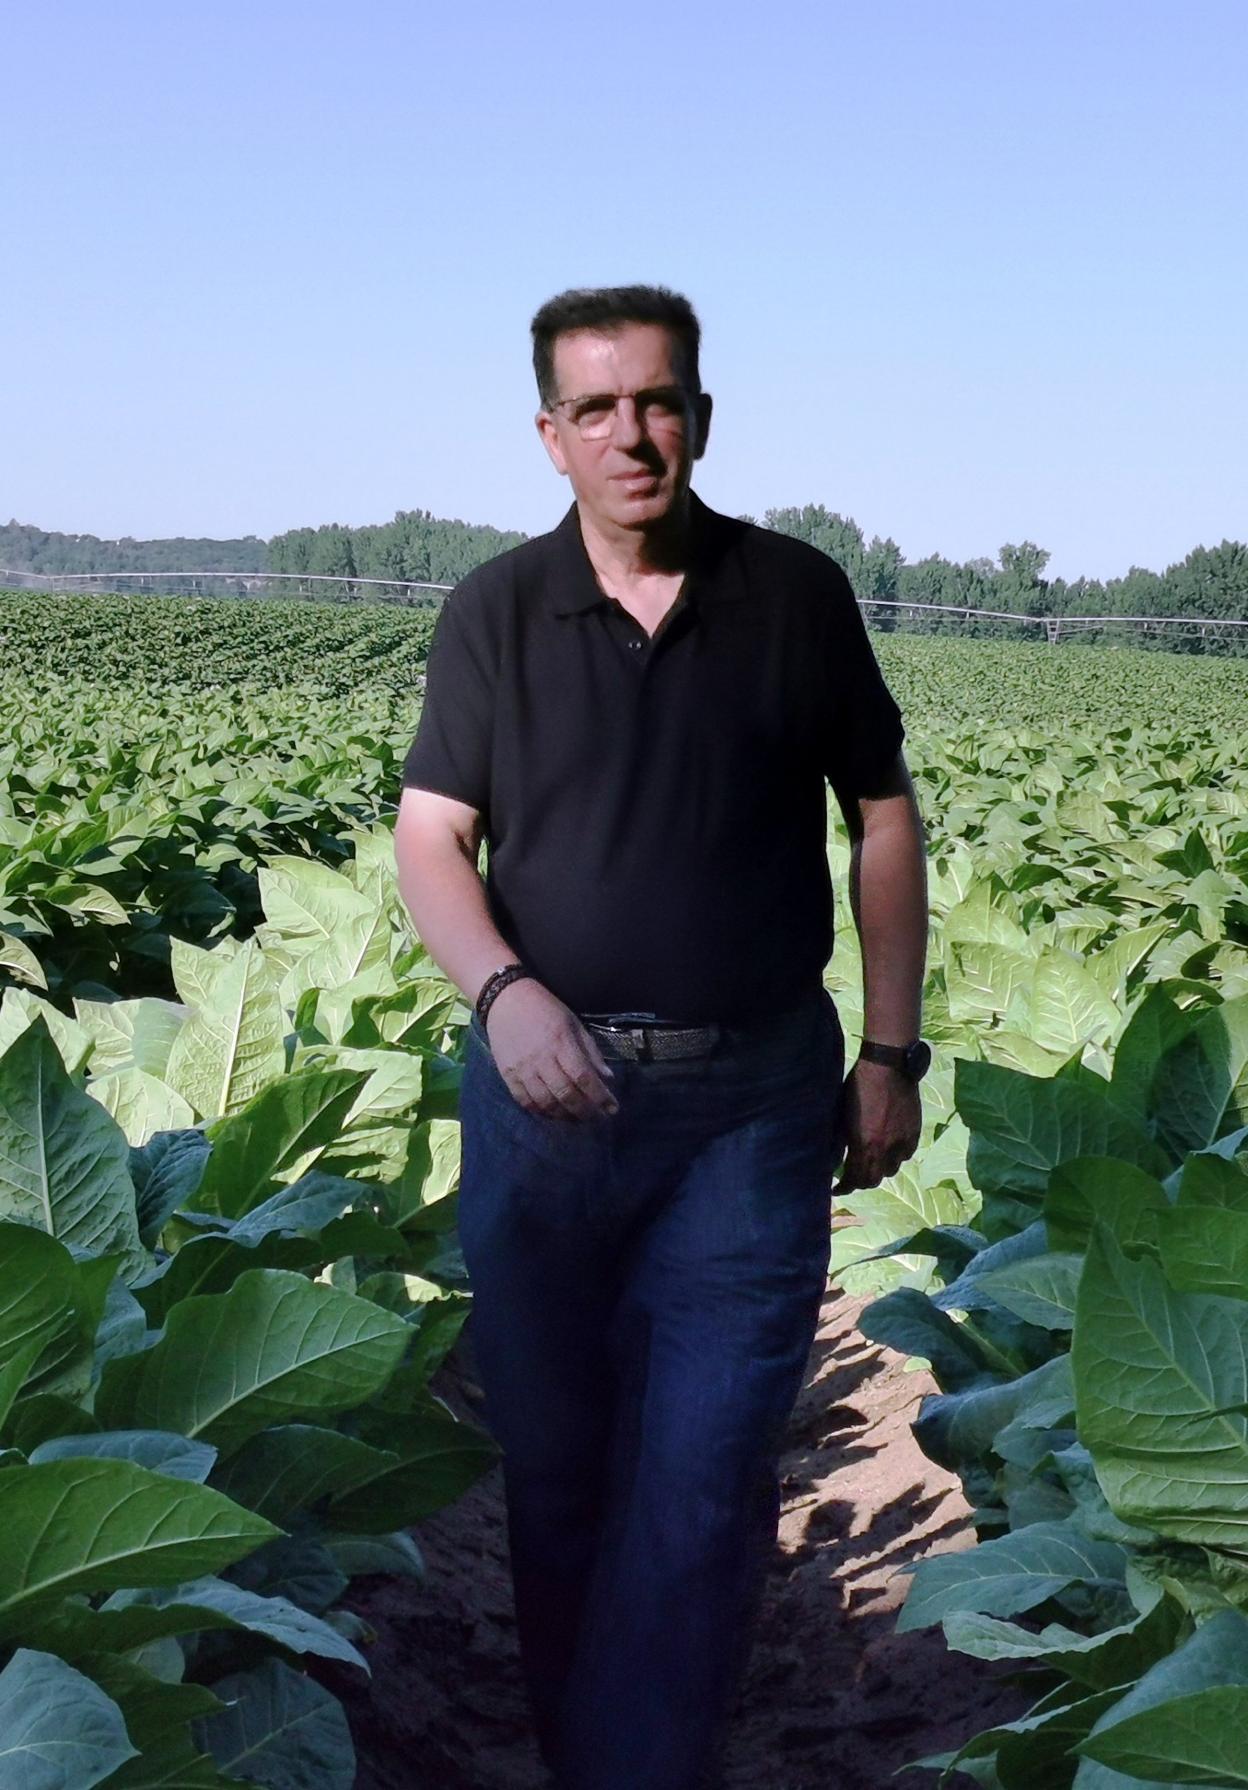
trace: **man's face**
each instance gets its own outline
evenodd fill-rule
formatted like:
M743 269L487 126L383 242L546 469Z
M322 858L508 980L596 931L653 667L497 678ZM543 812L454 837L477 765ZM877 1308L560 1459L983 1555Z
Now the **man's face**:
M606 435L585 439L575 419L578 404L538 412L537 426L555 467L569 477L579 503L596 519L618 528L646 528L662 520L686 492L694 461L702 456L709 428L710 398L689 396L680 415L665 413L661 404L644 411L644 401L616 404ZM558 400L621 394L671 392L684 386L684 371L678 341L660 324L626 324L607 333L580 329L558 337L553 348Z

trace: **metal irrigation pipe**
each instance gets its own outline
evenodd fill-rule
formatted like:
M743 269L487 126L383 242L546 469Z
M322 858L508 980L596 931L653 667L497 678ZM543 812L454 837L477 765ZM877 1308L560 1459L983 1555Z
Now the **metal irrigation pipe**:
M1063 629L1076 630L1122 624L1149 628L1248 629L1248 619L1177 616L1099 615L1067 614L1037 615L976 607L868 597L857 599L861 608L902 610L915 615L946 614L972 619L997 619L1044 629L1054 644ZM108 581L171 580L184 582L216 579L251 585L274 582L315 583L407 590L448 592L455 587L451 584L338 574L316 574L301 572L227 571L163 571L89 572L54 574L19 571L0 567L0 582L11 579L59 588L72 583Z

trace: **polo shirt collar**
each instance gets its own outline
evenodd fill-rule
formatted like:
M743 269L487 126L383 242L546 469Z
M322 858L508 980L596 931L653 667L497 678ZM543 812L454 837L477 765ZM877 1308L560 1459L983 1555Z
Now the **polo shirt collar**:
M550 614L561 617L584 613L596 607L609 605L610 600L601 589L584 545L578 507L575 500L551 535L554 553L555 573L549 603ZM702 582L698 575L709 541L714 513L690 490L690 511L693 536L689 573L683 588L684 601L692 605L695 600L695 591Z

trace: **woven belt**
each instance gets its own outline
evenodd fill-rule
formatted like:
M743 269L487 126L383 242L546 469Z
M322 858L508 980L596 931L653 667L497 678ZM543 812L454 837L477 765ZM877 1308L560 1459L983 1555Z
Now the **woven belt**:
M715 1023L697 1027L625 1022L598 1022L581 1016L582 1022L607 1054L641 1062L708 1055L720 1040L722 1028Z

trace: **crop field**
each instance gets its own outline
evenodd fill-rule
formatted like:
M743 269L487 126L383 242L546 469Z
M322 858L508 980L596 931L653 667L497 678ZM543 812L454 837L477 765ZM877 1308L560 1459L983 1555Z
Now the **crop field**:
M424 1573L410 1527L459 1499L497 1459L492 1443L429 1389L470 1308L454 1227L464 1003L414 938L393 877L390 830L432 624L426 611L0 594L0 1533L0 1758L56 1763L64 1789L309 1783L351 1790L356 1756L330 1668L369 1670L366 1626L342 1603L354 1577ZM918 1565L899 1629L942 1628L949 1647L1018 1676L1031 1712L927 1762L933 1772L1008 1790L1129 1790L1132 1784L1248 1785L1248 734L1248 672L1230 661L1073 646L900 637L877 636L879 658L907 719L907 754L928 829L932 918L924 1030L935 1046L920 1151L883 1187L847 1197L834 1234L834 1282L871 1300L863 1331L935 1375L914 1430L929 1458L961 1475L978 1541ZM828 798L839 939L827 976L852 1046L861 1022L860 966L846 891L849 845Z

